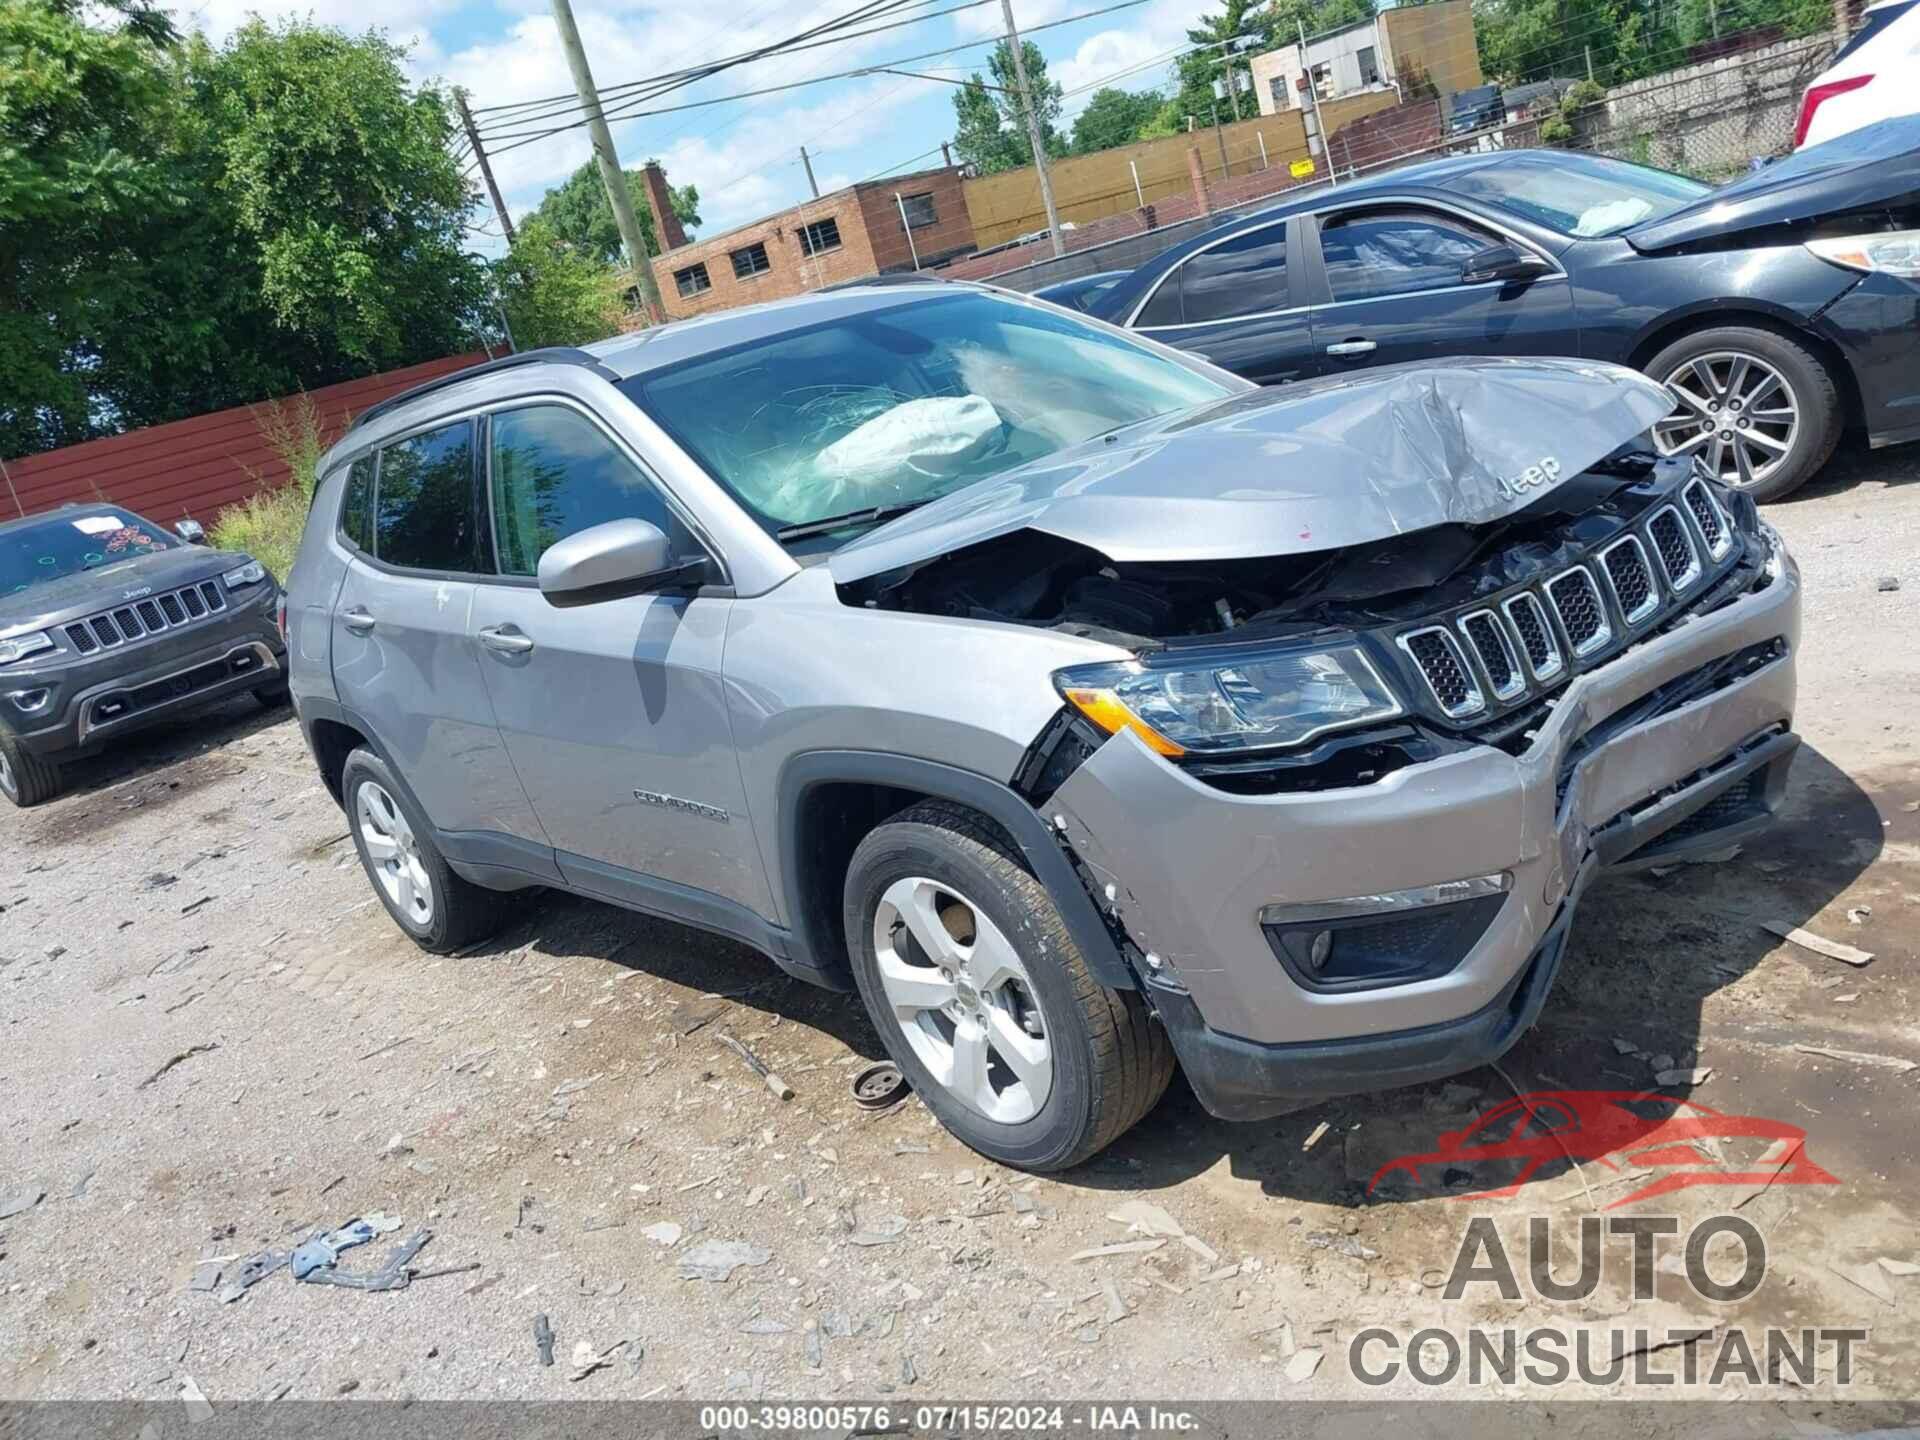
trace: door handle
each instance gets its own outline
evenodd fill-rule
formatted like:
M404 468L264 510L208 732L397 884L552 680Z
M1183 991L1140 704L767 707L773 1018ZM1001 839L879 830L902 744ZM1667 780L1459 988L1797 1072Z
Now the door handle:
M1372 353L1377 347L1375 342L1370 340L1356 339L1331 344L1326 347L1326 353L1333 356L1352 356Z
M375 617L363 607L357 606L340 613L342 622L350 632L359 635L370 633L375 627Z
M511 655L525 654L535 649L535 642L512 624L483 627L477 633L482 644L497 653Z

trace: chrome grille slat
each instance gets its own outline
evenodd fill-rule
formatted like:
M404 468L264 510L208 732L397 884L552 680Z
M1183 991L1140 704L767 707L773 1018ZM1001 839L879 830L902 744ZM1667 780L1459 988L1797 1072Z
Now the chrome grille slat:
M1613 636L1596 582L1585 566L1577 566L1554 577L1545 585L1546 593L1576 658L1582 658L1605 647Z
M106 648L142 640L203 619L228 607L217 580L202 581L63 624L61 628L77 653L85 656Z
M1485 609L1466 613L1458 622L1460 629L1473 646L1491 687L1494 698L1503 701L1513 698L1524 690L1526 682L1515 645L1509 638L1505 627L1493 610Z
M1623 616L1629 625L1638 624L1659 610L1661 603L1661 593L1656 583L1643 546L1637 536L1629 534L1605 547L1599 552L1601 565Z
M144 638L145 630L130 607L123 607L112 612L112 618L124 638L130 641Z
M197 589L190 587L177 593L188 613L190 619L202 618L207 612L206 606Z
M1532 591L1526 591L1507 600L1502 606L1520 639L1529 669L1536 683L1551 681L1564 671L1565 663L1542 602Z
M1730 519L1702 480L1693 479L1683 488L1682 495L1706 545L1708 556L1717 561L1729 551L1734 541Z
M1485 699L1458 642L1449 630L1440 626L1429 626L1401 635L1397 641L1420 671L1436 701L1450 718L1459 718L1476 713L1485 707Z
M75 622L65 627L69 639L79 653L83 655L94 652L100 648L100 643L84 622Z
M1648 524L1648 534L1660 559L1662 569L1671 590L1677 596L1689 589L1702 575L1703 567L1686 524L1675 507L1668 505L1655 512Z

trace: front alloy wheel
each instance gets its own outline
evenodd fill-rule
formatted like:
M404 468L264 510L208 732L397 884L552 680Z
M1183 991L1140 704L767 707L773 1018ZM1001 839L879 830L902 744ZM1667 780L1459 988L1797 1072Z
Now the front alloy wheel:
M1801 421L1801 403L1785 374L1754 355L1720 351L1698 355L1676 366L1663 380L1678 402L1677 411L1654 427L1654 441L1663 454L1700 454L1713 476L1736 488L1750 488L1768 481L1785 462L1798 435Z
M886 889L874 914L874 948L881 987L909 1045L934 1079L970 1110L991 1121L1010 1125L1031 1119L1045 1103L1053 1085L1053 1060L1044 1018L1024 961L1005 935L973 902L930 878L914 876L897 880Z
M432 924L434 914L433 887L410 824L388 791L376 781L364 780L355 795L362 837L372 874L394 909L423 930Z

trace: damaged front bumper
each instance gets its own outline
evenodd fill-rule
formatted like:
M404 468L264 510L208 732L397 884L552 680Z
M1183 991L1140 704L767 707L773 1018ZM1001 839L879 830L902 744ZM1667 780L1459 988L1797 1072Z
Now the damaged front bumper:
M1799 571L1785 554L1771 583L1649 640L1568 684L1521 754L1481 746L1401 769L1370 785L1272 796L1226 793L1185 772L1124 731L1106 742L1059 787L1044 808L1115 921L1142 953L1145 985L1200 1099L1219 1117L1251 1120L1293 1108L1303 1099L1376 1090L1455 1074L1500 1056L1537 1017L1555 975L1583 887L1601 870L1712 852L1766 824L1779 804L1797 738L1791 733L1800 620ZM1389 899L1472 878L1499 882L1452 953L1405 968L1317 981L1274 918L1361 896ZM1408 930L1388 937L1409 947L1429 943Z

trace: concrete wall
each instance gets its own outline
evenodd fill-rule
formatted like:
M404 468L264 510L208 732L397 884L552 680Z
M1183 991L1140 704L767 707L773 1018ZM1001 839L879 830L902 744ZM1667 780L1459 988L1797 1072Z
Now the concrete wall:
M1181 135L1054 162L1050 168L1060 219L1080 226L1137 210L1139 203L1131 167L1137 167L1144 200L1156 208L1194 190L1187 154L1197 148L1208 182L1277 167L1283 174L1290 162L1307 154L1304 125L1298 113L1259 117L1221 126L1217 136L1211 126ZM988 249L1045 226L1044 211L1034 170L1028 167L965 182L966 204L980 249Z
M1605 100L1576 118L1580 146L1713 180L1743 172L1755 157L1782 153L1789 148L1804 86L1825 67L1834 47L1830 35L1820 34L1671 71L1609 90Z

